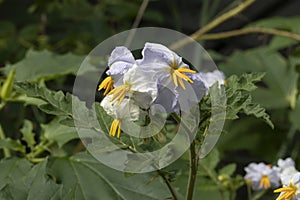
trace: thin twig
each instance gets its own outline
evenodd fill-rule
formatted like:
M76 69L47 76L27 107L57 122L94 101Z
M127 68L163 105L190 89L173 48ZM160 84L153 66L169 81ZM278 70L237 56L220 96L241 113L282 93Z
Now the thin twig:
M141 21L145 11L149 3L149 0L143 0L143 1L140 7L134 22L131 28L131 31L130 31L125 43L125 46L129 46L131 43L135 35L136 31L135 29L138 27Z
M165 176L160 170L157 170L158 174L162 177L168 188L171 193L174 200L179 200L179 198L175 190L168 179Z
M191 35L190 36L190 37L180 40L170 46L171 47L169 48L174 50L179 48L193 41L190 39L196 39L203 35L217 26L224 22L240 13L256 1L254 0L246 0L236 7L232 9L220 16L215 19Z
M205 34L198 37L197 40L216 40L221 39L238 36L240 35L251 34L259 33L268 34L286 37L300 41L300 35L290 32L286 31L268 28L258 27L248 27L250 28L239 29L231 31L223 32L219 33Z

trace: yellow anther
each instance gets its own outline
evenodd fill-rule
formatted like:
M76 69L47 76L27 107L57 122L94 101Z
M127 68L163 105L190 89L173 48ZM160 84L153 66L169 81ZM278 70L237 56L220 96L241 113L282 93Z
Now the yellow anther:
M180 85L185 91L186 88L183 81L184 80L190 83L193 83L193 81L186 75L182 73L197 73L193 70L192 70L185 68L179 68L171 71L172 75L173 81L176 87L178 87L178 81Z
M105 89L104 94L105 95L109 93L107 92L110 92L113 88L114 82L112 78L112 77L109 76L105 78L101 83L98 88L98 91L101 91L99 90Z
M288 187L285 187L274 190L274 193L279 193L283 192L283 194L277 198L279 199L277 200L291 200L294 196L295 198L298 188L299 187L297 187L291 183Z
M110 136L114 137L116 134L117 132L117 138L120 138L121 130L121 124L120 120L116 119L114 119L111 125L109 135L110 133Z
M129 93L131 86L129 84L125 84L120 86L119 86L115 88L108 93L108 95L113 95L110 101L112 102L116 100L117 101L119 106L125 97L128 91Z
M259 187L262 188L267 189L271 187L271 184L269 179L267 175L263 175L260 181Z

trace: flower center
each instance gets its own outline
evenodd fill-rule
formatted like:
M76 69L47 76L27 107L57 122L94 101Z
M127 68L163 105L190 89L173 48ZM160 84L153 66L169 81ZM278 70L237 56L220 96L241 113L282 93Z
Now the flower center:
M259 187L262 188L267 189L271 187L271 184L269 179L267 175L263 175L260 181Z
M112 77L109 76L105 78L101 83L98 88L98 92L99 91L103 89L105 89L104 94L105 95L113 89L113 86L114 82L112 78Z
M121 130L121 124L120 120L116 119L114 119L111 125L109 135L110 133L110 136L114 137L116 134L117 132L117 138L120 138Z
M179 68L177 69L173 69L171 72L173 81L176 87L178 87L178 81L180 85L185 91L186 88L183 81L184 80L190 83L193 83L193 81L186 75L183 73L194 73L192 74L197 73L193 70L192 70L185 68Z
M107 94L110 95L112 94L113 96L110 101L112 102L116 100L118 101L118 104L119 106L125 97L128 91L130 91L131 85L124 83L126 84L117 87L112 90Z
M277 198L279 200L291 200L295 195L296 197L296 193L298 189L298 187L297 187L291 183L289 186L281 188L275 190L274 193L282 193L280 192L284 193Z

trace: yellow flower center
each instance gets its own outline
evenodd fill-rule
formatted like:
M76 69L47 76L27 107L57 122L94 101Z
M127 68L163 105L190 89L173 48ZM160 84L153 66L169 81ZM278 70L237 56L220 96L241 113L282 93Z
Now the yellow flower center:
M114 137L116 134L117 132L117 138L120 138L121 130L121 121L117 119L114 119L111 125L109 135L110 133L110 136Z
M112 102L116 100L118 101L118 104L119 106L125 97L128 91L129 93L131 86L132 85L124 83L126 84L117 87L112 90L107 94L109 95L113 95L110 101Z
M260 181L259 187L262 188L267 189L271 187L271 184L269 179L267 175L263 175Z
M291 182L289 186L280 188L275 190L274 193L279 193L283 192L283 194L277 198L279 199L277 200L291 200L295 195L296 197L296 193L298 189L298 187L294 185Z
M183 73L194 73L192 74L196 73L196 71L185 68L180 68L174 69L174 67L171 71L173 81L176 87L178 87L178 81L180 85L185 91L186 88L183 81L184 80L190 83L193 83L193 81L186 75Z
M98 92L99 91L103 89L105 89L104 94L105 95L109 93L107 92L110 92L113 88L114 81L113 81L112 77L109 76L105 78L101 83L98 88Z

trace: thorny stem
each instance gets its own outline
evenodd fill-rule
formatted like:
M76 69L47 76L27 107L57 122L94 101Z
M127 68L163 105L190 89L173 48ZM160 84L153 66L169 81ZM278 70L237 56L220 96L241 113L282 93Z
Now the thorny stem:
M220 24L235 16L240 13L256 1L254 0L246 0L236 7L232 9L220 16L215 19L206 25L204 26L194 33L187 38L185 38L171 45L170 48L174 50L179 48L191 42L192 42L191 38L195 40L197 39Z
M4 156L5 158L10 157L11 157L11 153L9 149L5 147L3 149ZM0 138L1 140L5 140L6 137L2 128L2 126L0 123Z

